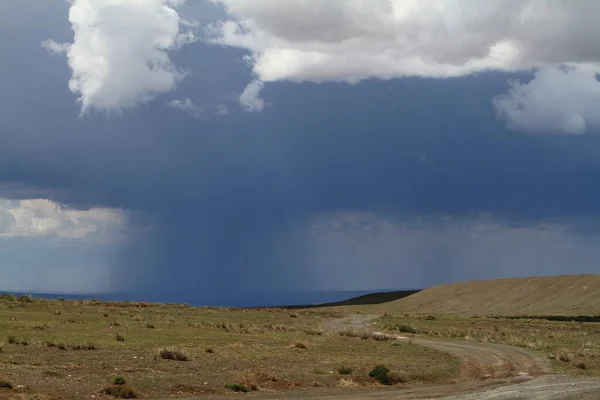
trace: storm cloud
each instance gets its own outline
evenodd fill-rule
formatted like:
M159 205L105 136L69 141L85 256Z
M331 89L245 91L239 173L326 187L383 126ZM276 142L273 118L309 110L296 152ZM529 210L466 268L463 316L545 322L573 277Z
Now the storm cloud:
M150 86L119 87L128 93L110 89L125 75L110 75L117 80L102 80L99 92L88 92L99 109L122 108L122 113L89 113L78 119L80 108L67 83L75 73L62 57L50 57L40 43L52 37L59 43L75 43L67 12L77 3L54 2L50 12L32 3L9 0L0 16L0 38L12 37L19 42L0 39L0 52L7 56L0 65L0 197L6 199L0 230L15 236L14 214L28 216L53 226L46 236L2 237L0 243L5 289L104 292L132 292L138 297L225 304L249 302L258 292L419 287L455 280L572 272L593 272L599 223L600 136L592 135L553 135L548 133L584 131L594 131L596 123L589 107L595 102L594 90L582 91L595 78L579 65L567 70L553 65L568 61L595 62L592 44L576 43L573 35L563 47L556 32L556 59L534 38L525 61L490 72L462 71L449 80L438 77L464 65L458 46L435 48L424 33L414 54L434 54L430 76L407 77L400 58L376 64L385 72L373 72L361 57L370 56L370 45L353 44L347 33L385 47L404 35L392 25L384 30L369 20L387 15L375 5L366 14L364 27L358 2L328 3L320 8L332 21L306 17L300 1L294 23L264 15L263 2L193 4L163 3L144 12L165 12L173 18L170 40L194 27L189 21L200 21L195 35L203 36L203 26L224 27L218 20L249 21L243 35L270 34L259 47L201 41L178 48L151 49L168 58L168 70L190 71L186 79L146 92ZM272 49L289 49L302 55L303 41L334 55L356 45L350 64L293 64L293 68L265 56ZM554 3L565 9L565 26L589 31L586 17L566 3L522 2L533 5L542 21L557 18ZM446 19L442 8L433 13L409 12L420 33ZM473 20L487 30L492 3L482 11L476 7L457 19L474 32ZM488 53L477 51L503 35L478 38L465 56L486 59ZM97 242L93 227L110 227L115 222L119 240ZM458 35L460 23L449 20L440 36ZM576 101L567 101L550 88L567 78L563 93ZM514 20L513 8L494 11L499 19ZM534 136L506 129L506 120L516 128L539 133ZM248 39L236 30L232 40ZM240 96L249 81L255 86ZM574 59L576 50L588 58ZM22 21L44 21L40 26ZM130 13L139 2L131 2Z

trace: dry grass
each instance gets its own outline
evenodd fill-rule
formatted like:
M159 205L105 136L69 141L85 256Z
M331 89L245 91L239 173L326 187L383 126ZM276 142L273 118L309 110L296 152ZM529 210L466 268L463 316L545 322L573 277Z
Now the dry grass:
M343 365L352 369L352 386L367 387L375 383L367 376L372 367L382 362L394 370L412 372L416 378L426 370L436 379L451 377L459 371L458 362L448 355L406 344L394 347L388 341L370 340L325 333L322 328L331 319L341 316L339 312L328 310L294 310L292 318L289 310L267 309L252 310L211 308L141 303L110 303L99 301L20 300L9 298L0 299L0 338L7 343L0 354L0 368L15 386L28 387L23 399L66 400L108 396L100 392L119 374L140 396L154 398L190 398L213 394L226 394L232 391L224 386L234 382L250 389L283 391L309 388L317 386L334 388L340 384L340 376L336 371ZM166 360L157 355L157 349L170 350ZM115 340L117 333L126 337L125 341ZM295 343L303 343L307 348L298 348ZM171 357L178 350L184 355ZM185 362L172 361L187 357ZM317 375L316 370L326 372Z
M159 350L157 355L159 359L178 361L189 361L189 357L184 351L170 348L164 348L160 350Z
M439 315L432 319L426 315L396 315L387 313L376 320L375 325L384 331L397 332L399 326L406 325L413 327L420 335L478 342L500 343L528 349L553 360L555 369L562 372L591 375L600 375L600 323L594 322L561 322L538 319L525 319L472 317Z
M574 315L600 315L600 274L596 275L573 275L503 279L454 283L432 287L405 298L373 307L382 312L431 314L436 313L442 314L481 315L538 315L542 314L549 315L567 314Z

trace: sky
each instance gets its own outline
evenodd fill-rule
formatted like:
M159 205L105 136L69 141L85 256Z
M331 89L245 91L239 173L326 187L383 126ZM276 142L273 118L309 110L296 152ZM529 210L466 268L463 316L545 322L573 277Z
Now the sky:
M2 0L0 10L0 291L97 294L128 293L140 298L191 299L197 303L247 302L259 295L271 294L274 302L283 292L350 291L415 288L465 280L597 272L600 253L600 84L599 3L591 0L492 0L475 3L463 0L94 0Z

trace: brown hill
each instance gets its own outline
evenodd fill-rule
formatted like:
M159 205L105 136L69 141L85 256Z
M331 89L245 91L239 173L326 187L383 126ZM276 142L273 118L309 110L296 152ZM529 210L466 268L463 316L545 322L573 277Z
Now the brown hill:
M517 278L455 283L431 287L405 298L384 304L378 307L383 311L402 313L470 314L485 315L600 315L600 275L565 275L563 276Z

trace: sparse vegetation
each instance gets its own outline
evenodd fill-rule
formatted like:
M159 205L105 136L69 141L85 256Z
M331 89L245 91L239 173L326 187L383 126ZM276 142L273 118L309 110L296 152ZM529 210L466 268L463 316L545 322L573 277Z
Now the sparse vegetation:
M135 393L140 397L159 398L178 397L193 398L212 393L224 393L226 383L237 383L251 390L280 391L317 387L339 387L341 378L355 386L370 386L372 381L363 373L377 363L384 363L392 368L413 371L432 369L436 374L451 375L456 371L456 361L450 356L416 346L405 346L393 351L384 343L373 340L360 340L360 336L350 342L346 337L325 333L331 319L343 316L339 310L293 310L299 316L290 318L290 309L266 309L254 310L209 308L135 302L113 302L81 300L64 301L35 299L32 303L0 299L0 336L7 344L0 356L1 373L10 374L10 380L27 387L31 398L58 398L66 400L131 396L126 390L114 388L135 382ZM347 378L342 367L348 368L348 346L352 346L352 380ZM126 384L116 385L110 373L126 378ZM248 372L248 363L240 360L253 360L252 373ZM126 342L117 342L116 334L125 336ZM69 382L77 381L77 394ZM29 346L19 345L26 338ZM12 343L8 344L8 336L13 336ZM162 348L171 343L174 348Z
M12 389L13 387L12 383L6 380L2 379L0 379L0 389Z
M138 398L137 394L134 389L128 386L124 385L113 385L104 388L101 392L103 394L117 398L129 399Z
M353 373L353 369L349 367L345 366L343 366L339 368L338 367L337 372L341 375L349 375Z

